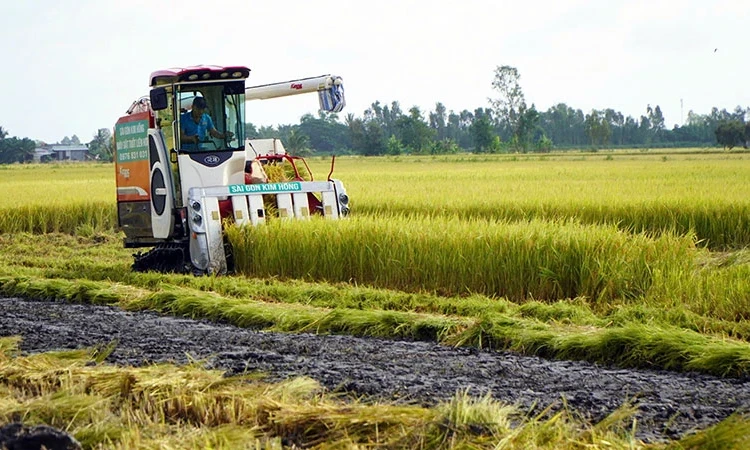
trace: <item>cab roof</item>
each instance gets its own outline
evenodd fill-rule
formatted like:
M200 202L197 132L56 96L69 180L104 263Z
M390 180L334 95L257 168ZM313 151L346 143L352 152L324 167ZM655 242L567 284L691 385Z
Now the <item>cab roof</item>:
M170 68L156 71L151 73L150 78L150 87L186 81L195 81L225 79L229 80L234 79L236 80L248 78L251 69L244 66L223 66L199 65L194 66L175 68Z

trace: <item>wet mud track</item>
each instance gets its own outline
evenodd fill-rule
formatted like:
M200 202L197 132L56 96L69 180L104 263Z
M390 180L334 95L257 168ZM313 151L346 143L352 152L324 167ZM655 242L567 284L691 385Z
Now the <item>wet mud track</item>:
M106 361L130 366L158 362L186 363L190 358L206 361L207 367L223 370L228 374L258 371L267 373L270 382L303 375L316 379L329 390L382 400L396 400L415 404L430 405L453 396L457 391L468 389L470 394L480 396L489 393L498 400L519 406L522 411L539 410L564 398L569 408L591 420L598 421L630 399L640 408L636 416L639 438L651 441L673 439L716 423L737 411L744 412L750 408L750 379L725 379L693 373L609 368L583 362L553 361L510 353L441 346L433 343L386 340L367 338L262 332L211 322L164 316L149 312L127 312L110 307L5 298L0 300L0 336L22 335L21 349L25 352L91 347L116 341L118 345Z

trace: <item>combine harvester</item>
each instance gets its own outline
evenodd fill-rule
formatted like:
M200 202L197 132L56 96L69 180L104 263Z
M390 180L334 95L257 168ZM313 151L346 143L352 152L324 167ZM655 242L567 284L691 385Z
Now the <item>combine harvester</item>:
M151 94L136 101L115 124L115 155L118 225L125 235L124 244L126 248L152 247L149 251L134 254L133 270L207 274L222 274L233 270L231 250L222 231L226 223L259 225L272 212L282 219L309 219L313 214L335 219L347 216L349 200L342 182L332 178L334 158L327 181L313 181L309 168L303 158L287 155L279 139L251 140L245 138L245 101L317 92L321 110L338 113L345 105L342 78L327 75L245 88L245 82L251 71L246 67L195 66L156 71L150 75ZM197 145L193 136L181 138L181 121L196 97L202 97L220 139L209 135ZM269 183L263 166L287 163L293 168L294 178L289 181ZM296 162L303 162L310 181L305 181L299 172Z

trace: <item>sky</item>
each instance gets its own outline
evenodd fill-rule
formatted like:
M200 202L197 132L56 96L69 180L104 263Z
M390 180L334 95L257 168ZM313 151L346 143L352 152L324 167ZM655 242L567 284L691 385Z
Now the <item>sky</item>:
M491 86L497 66L516 67L526 102L543 111L561 102L585 112L609 107L635 119L645 114L648 105L661 107L667 128L682 124L689 111L707 115L713 108L750 108L750 55L748 39L750 4L747 0L545 0L379 1L319 2L296 0L161 0L5 0L0 8L0 39L3 45L0 79L4 100L0 112L0 124L10 135L53 143L74 135L88 143L100 128L111 128L135 100L148 94L149 75L156 70L197 65L244 65L251 69L248 86L329 74L343 77L347 105L339 118L351 114L360 118L375 100L386 106L396 100L404 112L417 105L426 119L438 101L453 112L491 106L488 99L500 96ZM247 121L261 127L298 123L302 114L317 114L318 96L309 94L247 103Z

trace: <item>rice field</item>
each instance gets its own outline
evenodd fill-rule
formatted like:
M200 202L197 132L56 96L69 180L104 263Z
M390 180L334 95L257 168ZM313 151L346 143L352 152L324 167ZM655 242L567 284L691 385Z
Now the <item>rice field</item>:
M0 293L113 304L134 309L148 309L282 331L308 331L313 323L317 332L434 340L452 345L485 346L562 359L580 359L626 366L692 370L724 376L750 376L750 197L750 153L691 151L671 152L620 151L539 155L462 155L429 157L337 158L334 177L343 180L351 199L352 216L344 221L271 222L259 228L231 228L228 233L235 251L237 274L227 277L195 277L131 273L131 252L120 247L116 230L114 168L110 165L0 166L0 289ZM307 160L320 180L328 173L330 161L322 157Z
M478 295L522 304L531 301L547 303L580 299L598 314L611 314L623 305L676 308L688 316L714 321L709 328L730 329L733 336L744 337L749 312L748 254L745 249L750 242L750 200L746 194L750 185L750 155L743 153L692 151L672 152L618 152L515 155L370 158L337 158L334 176L345 181L355 213L347 220L336 222L312 220L306 223L273 221L261 228L230 229L239 274L249 277L336 283L452 297ZM102 164L57 164L0 167L0 233L63 233L86 236L115 229L114 167ZM330 159L319 157L308 160L319 179L329 172ZM696 328L695 320L680 320L679 325Z
M548 220L573 218L587 224L613 224L626 231L658 233L674 231L680 234L694 233L698 244L713 249L733 249L745 247L750 241L750 208L747 196L747 171L749 155L742 153L708 153L697 151L672 154L633 152L571 153L536 156L513 155L370 158L340 157L336 160L334 176L344 181L359 216L433 217L444 216L515 221L536 218ZM73 225L62 218L105 227L114 225L114 169L107 165L81 165L59 164L32 168L21 166L0 166L0 187L6 195L0 200L0 232L59 229L68 233ZM330 169L330 159L319 157L308 161L318 179L323 179ZM58 206L59 215L43 210L52 205ZM80 213L64 207L79 207ZM18 210L19 205L32 208ZM96 211L86 210L95 205Z

